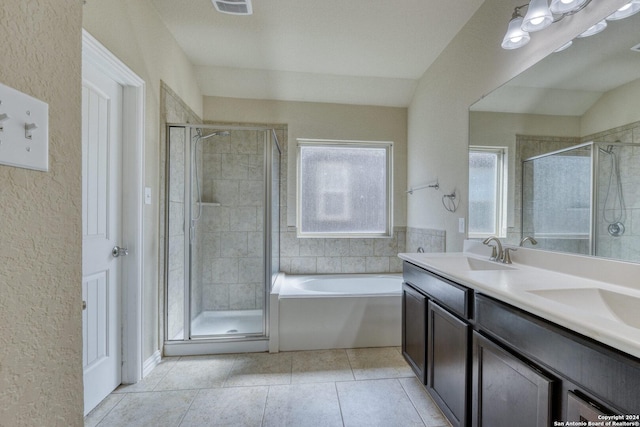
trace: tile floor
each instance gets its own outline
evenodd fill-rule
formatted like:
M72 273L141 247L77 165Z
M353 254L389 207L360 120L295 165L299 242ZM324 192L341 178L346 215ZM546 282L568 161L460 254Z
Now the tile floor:
M446 427L450 425L425 391L401 355L399 347L287 352L273 354L263 353L166 358L147 377L137 384L119 387L85 418L85 426L159 427L164 426L292 426L296 427L365 426L411 426Z

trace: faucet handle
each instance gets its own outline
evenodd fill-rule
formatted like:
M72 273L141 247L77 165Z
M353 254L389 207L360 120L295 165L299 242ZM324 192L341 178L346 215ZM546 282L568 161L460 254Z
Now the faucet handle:
M512 264L510 253L512 251L517 251L517 249L515 248L509 247L505 247L503 250L503 256L501 260L502 263L507 264Z
M492 260L497 260L498 256L497 251L497 247L493 245L490 245L492 252L490 258Z

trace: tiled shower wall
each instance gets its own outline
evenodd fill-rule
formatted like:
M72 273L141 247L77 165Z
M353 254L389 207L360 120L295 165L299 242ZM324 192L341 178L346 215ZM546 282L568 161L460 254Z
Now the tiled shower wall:
M640 128L640 122L635 122L626 125L584 137L582 141L611 142L618 142L638 144L638 146L625 146L614 148L618 161L623 193L626 209L621 220L626 228L623 236L613 237L607 231L609 223L604 220L604 211L611 168L611 157L603 153L599 154L598 180L597 215L598 220L596 232L596 255L635 262L640 262ZM611 198L607 205L607 218L612 219L616 213L611 209ZM616 190L613 183L609 195L610 199Z
M203 156L202 216L196 230L199 252L194 270L197 270L201 279L198 283L202 290L202 310L241 310L262 308L264 304L264 250L263 246L264 220L264 132L252 130L233 131L227 136L214 136L202 142Z

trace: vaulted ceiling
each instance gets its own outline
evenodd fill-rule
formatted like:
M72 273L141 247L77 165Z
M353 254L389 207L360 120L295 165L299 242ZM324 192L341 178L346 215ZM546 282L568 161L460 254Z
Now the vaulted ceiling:
M452 1L448 0L254 0L252 16L235 16L217 12L210 0L151 0L162 20L195 67L199 86L205 95L210 96L396 106L407 106L410 102L419 78L485 0Z

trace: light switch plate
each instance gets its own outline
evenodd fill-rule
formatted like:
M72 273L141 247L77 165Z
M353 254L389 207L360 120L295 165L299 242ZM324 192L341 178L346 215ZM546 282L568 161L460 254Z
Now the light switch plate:
M459 218L459 233L465 233L465 218Z
M152 198L151 189L150 187L145 187L144 192L144 196L145 204L150 206Z
M43 171L48 171L48 104L0 83L0 128L0 164Z

